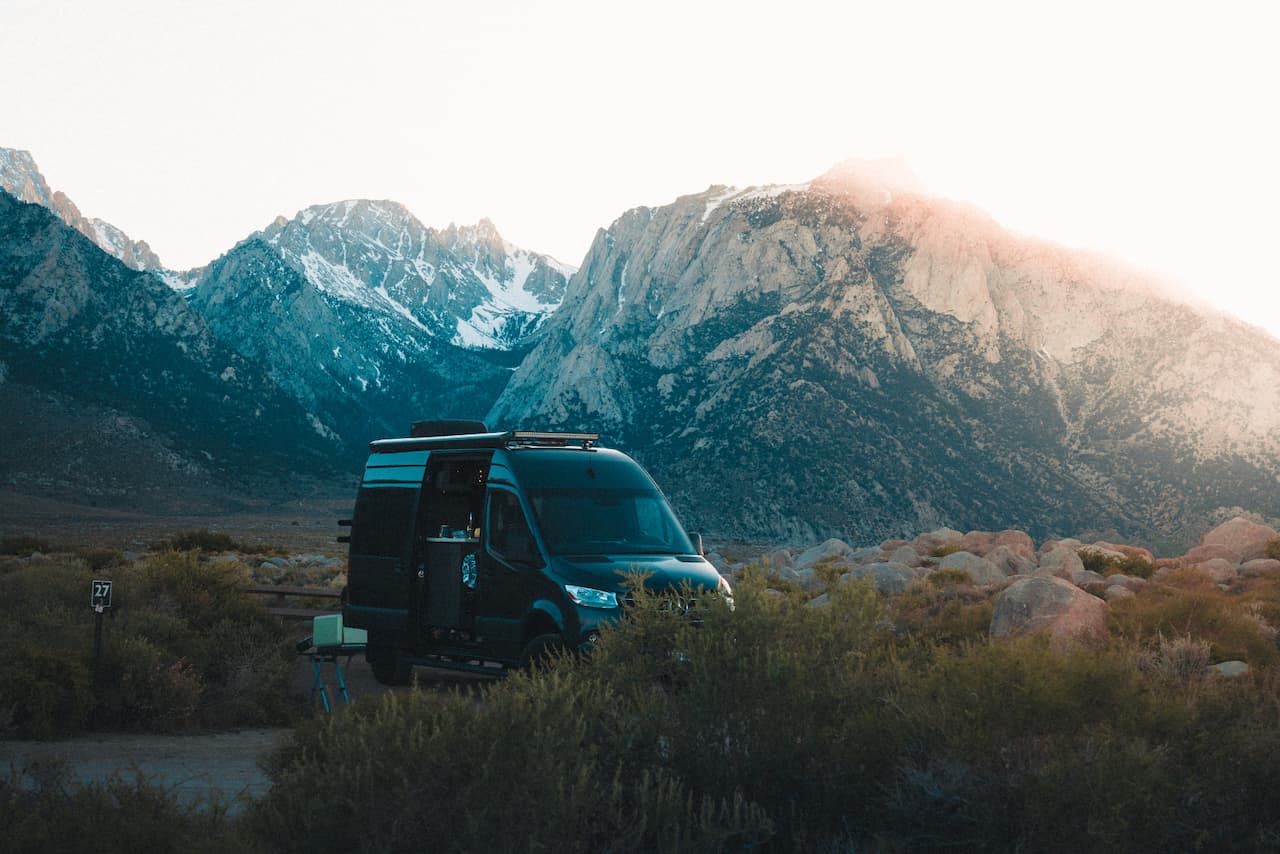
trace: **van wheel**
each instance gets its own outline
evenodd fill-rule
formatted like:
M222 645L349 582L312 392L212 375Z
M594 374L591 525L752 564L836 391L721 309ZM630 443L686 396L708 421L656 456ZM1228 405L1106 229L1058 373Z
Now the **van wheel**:
M564 652L565 646L562 636L557 633L548 633L532 637L525 646L520 657L520 669L546 669L554 659Z
M391 686L400 686L409 684L411 671L411 665L407 663L395 648L380 646L371 646L366 649L366 659L369 664L375 678L380 684Z

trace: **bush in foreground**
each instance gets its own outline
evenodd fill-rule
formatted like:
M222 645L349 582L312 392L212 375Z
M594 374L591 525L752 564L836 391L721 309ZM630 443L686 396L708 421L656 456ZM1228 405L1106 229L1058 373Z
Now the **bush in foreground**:
M361 702L352 715L308 724L270 766L274 787L250 816L254 831L266 847L299 851L317 845L356 850L773 850L1054 850L1133 851L1274 849L1280 840L1280 707L1274 701L1280 681L1274 668L1259 665L1244 679L1211 678L1196 663L1207 655L1199 641L1118 638L1109 649L1058 653L1038 637L999 643L957 636L945 603L931 618L928 603L911 611L918 627L899 636L887 605L863 583L839 585L822 608L769 592L750 576L739 585L737 610L704 608L698 624L675 618L641 595L633 619L604 635L591 661L561 660L547 673L514 676L479 693L395 695Z
M293 658L281 628L254 598L240 591L244 570L236 565L200 563L194 554L164 553L133 563L93 567L71 557L30 564L0 576L0 645L7 653L0 661L0 729L22 736L49 738L75 732L90 724L117 729L177 730L185 727L281 723L288 720L287 693ZM95 616L88 603L91 578L108 577L115 582L113 606L104 620L102 661L95 690L91 671Z
M172 793L141 780L129 782L116 775L101 783L82 785L71 782L65 766L58 764L10 768L7 777L0 776L0 823L4 828L6 850L27 852L48 851L92 851L101 854L136 854L142 852L242 852L255 850L252 840L243 839L221 803L182 804Z

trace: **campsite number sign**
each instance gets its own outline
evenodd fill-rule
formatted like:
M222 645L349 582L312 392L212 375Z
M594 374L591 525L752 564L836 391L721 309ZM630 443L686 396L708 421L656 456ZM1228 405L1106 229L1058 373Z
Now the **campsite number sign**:
M97 612L111 607L112 601L112 592L113 582L109 580L93 580L91 590L91 605Z

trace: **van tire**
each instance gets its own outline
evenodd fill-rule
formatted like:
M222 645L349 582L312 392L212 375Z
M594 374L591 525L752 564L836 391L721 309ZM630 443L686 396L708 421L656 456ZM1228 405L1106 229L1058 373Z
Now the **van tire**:
M565 648L564 638L559 633L547 633L533 637L527 642L520 655L520 668L525 670L546 669L553 660L561 654Z
M412 666L400 655L399 651L392 647L376 646L371 646L366 649L366 659L376 680L382 685L391 686L401 686L409 684Z

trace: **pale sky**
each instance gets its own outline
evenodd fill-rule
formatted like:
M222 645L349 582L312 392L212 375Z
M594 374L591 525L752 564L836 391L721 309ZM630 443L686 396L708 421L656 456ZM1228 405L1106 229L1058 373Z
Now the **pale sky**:
M931 193L973 203L1016 231L1110 253L1144 269L1172 276L1205 298L1280 336L1280 276L1273 258L1280 229L1280 48L1280 3L1259 2L873 2L488 2L444 3L415 0L244 2L0 0L0 146L30 150L53 188L65 191L81 209L149 242L167 265L180 270L206 263L281 214L344 198L388 198L402 202L428 226L490 218L509 241L578 265L596 232L631 206L663 204L710 186L803 182L847 158L903 157Z

